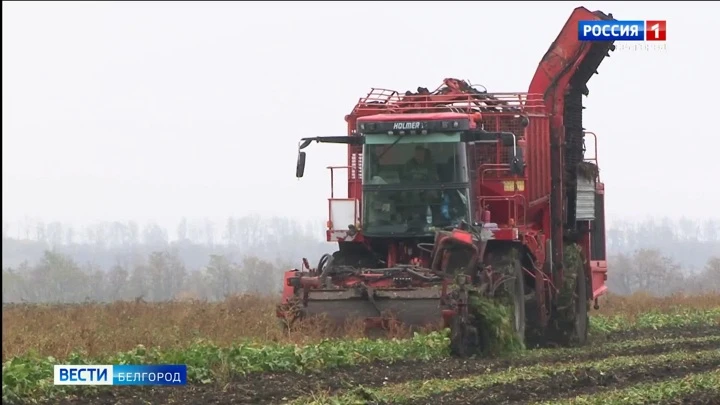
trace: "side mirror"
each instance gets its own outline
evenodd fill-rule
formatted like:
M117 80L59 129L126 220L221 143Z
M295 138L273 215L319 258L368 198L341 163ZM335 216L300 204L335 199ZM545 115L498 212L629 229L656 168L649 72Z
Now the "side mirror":
M523 157L523 149L518 147L514 147L512 157L511 156L510 169L511 173L517 175L523 175L524 173L525 163Z
M299 151L298 154L296 169L296 177L298 178L302 178L304 174L305 165L306 157L306 152L302 151Z

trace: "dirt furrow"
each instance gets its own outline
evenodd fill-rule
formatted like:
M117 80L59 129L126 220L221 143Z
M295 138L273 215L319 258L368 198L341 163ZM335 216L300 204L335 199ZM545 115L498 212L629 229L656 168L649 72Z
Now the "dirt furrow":
M690 341L672 345L660 344L611 350L595 350L583 353L567 353L550 354L539 358L463 360L451 358L434 360L429 362L407 361L390 364L376 363L333 369L310 375L301 375L290 373L270 373L254 374L219 387L215 385L191 386L181 388L169 387L140 388L136 387L116 387L107 391L72 399L65 399L62 404L90 403L95 404L135 404L140 399L153 403L191 403L195 401L207 403L268 404L306 395L312 392L329 392L335 394L360 384L366 387L374 387L389 383L399 383L411 380L443 378L456 378L503 369L546 363L599 360L611 356L624 356L658 354L676 350L697 351L718 347L718 341L696 342ZM691 328L691 337L720 336L720 328ZM661 332L663 338L676 336Z
M684 396L680 398L676 398L671 400L665 400L656 405L716 405L720 403L720 388L713 390L700 390Z
M708 371L714 370L720 367L720 360L716 359L709 360L696 360L666 365L650 365L646 366L639 364L624 368L619 368L610 372L601 372L592 368L582 369L571 372L562 372L543 378L517 381L507 384L500 384L484 389L466 389L430 396L406 403L406 405L449 404L462 405L466 404L479 405L518 405L536 401L574 397L578 395L599 394L610 389L622 389L640 383L651 383Z

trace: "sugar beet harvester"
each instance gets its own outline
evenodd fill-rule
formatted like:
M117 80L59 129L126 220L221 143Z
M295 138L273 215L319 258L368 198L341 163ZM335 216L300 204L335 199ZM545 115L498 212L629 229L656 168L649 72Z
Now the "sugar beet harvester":
M322 257L315 269L303 258L304 269L285 272L282 303L278 307L278 316L289 323L297 318L320 313L339 321L359 316L371 324L385 325L389 318L411 326L442 322L450 328L453 353L467 355L483 348L483 337L478 317L467 304L473 295L505 302L513 315L513 330L521 342L532 336L562 344L583 343L587 338L589 302L606 292L604 191L595 157L585 157L585 138L598 142L594 134L584 130L582 120L582 95L588 95L586 83L614 46L611 42L579 42L576 34L579 20L612 20L612 15L576 8L538 66L527 93L489 93L461 80L447 78L435 92L420 87L415 94L373 88L345 118L348 124L348 136L303 138L299 147L296 177L303 177L307 146L314 141L347 144L348 166L330 167L331 179L335 170L348 171L347 197L337 198L331 190L327 240L338 243L339 251Z

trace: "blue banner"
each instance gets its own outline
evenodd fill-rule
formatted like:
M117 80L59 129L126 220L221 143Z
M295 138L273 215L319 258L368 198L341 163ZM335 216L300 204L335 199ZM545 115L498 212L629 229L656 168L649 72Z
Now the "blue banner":
M645 21L639 20L633 20L629 21L578 21L578 39L581 41L645 41Z
M144 386L151 385L187 385L187 365L54 365L54 385L139 385Z

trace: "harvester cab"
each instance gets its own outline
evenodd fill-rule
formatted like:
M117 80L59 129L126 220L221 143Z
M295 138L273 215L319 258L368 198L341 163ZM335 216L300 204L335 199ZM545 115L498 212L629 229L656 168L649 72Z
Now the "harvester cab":
M503 304L512 316L512 335L522 344L529 335L583 343L587 335L587 302L605 292L604 186L599 181L597 159L584 159L581 98L584 86L613 44L579 43L576 30L579 20L612 19L604 14L577 7L540 64L528 93L490 93L465 81L448 77L434 92L422 87L413 93L374 88L345 116L349 132L344 136L304 138L299 141L296 177L303 177L308 146L314 142L342 144L347 148L347 165L329 167L332 183L337 170L347 171L347 189L338 197L332 187L328 204L327 241L339 244L337 252L323 256L314 268L304 258L302 268L286 272L278 316L288 323L317 313L341 323L358 316L370 326L386 326L391 319L412 327L436 323L451 328L453 353L465 356L487 347L488 319L479 309Z

